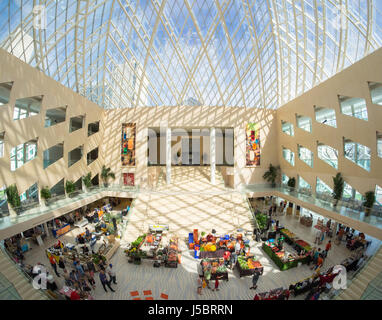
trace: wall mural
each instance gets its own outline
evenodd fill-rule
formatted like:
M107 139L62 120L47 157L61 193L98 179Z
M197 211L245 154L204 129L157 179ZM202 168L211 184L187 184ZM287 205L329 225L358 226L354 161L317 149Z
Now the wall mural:
M135 166L135 155L136 133L136 125L137 124L133 123L122 124L122 140L121 157L122 165L127 166Z
M248 123L246 127L246 166L260 166L260 129L258 124L254 123Z

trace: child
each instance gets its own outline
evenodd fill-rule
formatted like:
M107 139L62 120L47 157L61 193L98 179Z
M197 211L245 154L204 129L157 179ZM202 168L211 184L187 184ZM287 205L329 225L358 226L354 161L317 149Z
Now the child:
M198 276L197 283L198 284L197 291L198 295L202 295L202 288L203 280L203 276Z
M219 291L219 279L223 276L216 276L215 282L215 286L213 290L212 288L212 291Z

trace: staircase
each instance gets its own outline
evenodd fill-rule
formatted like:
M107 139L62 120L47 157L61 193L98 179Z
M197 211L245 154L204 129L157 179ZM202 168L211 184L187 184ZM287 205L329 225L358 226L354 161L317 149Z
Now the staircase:
M10 258L3 250L3 248L0 248L0 274L10 282L13 286L16 291L16 297L17 295L23 300L50 300L40 290L36 290L26 276Z
M370 282L372 282L377 276L381 274L382 270L382 246L375 255L369 261L359 274L353 279L350 285L347 289L342 291L336 298L338 300L360 300L368 286Z

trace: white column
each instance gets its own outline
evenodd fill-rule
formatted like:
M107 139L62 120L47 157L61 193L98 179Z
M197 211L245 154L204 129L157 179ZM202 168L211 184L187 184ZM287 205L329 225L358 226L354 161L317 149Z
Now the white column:
M210 131L210 161L211 179L211 184L215 184L215 179L216 161L216 135L215 128L211 128Z
M50 237L50 235L47 223L46 221L43 225L45 233L46 233L47 237Z
M166 128L166 182L167 184L171 184L171 128Z

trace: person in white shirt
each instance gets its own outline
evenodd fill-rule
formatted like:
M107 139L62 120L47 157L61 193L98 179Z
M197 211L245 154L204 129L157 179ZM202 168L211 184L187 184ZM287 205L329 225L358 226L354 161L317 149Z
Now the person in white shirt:
M110 278L110 282L114 282L112 283L117 284L116 279L116 274L113 268L112 264L108 264L110 265L106 268L106 272L109 274Z

